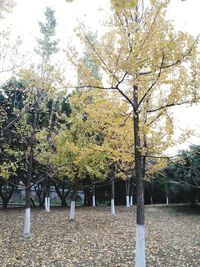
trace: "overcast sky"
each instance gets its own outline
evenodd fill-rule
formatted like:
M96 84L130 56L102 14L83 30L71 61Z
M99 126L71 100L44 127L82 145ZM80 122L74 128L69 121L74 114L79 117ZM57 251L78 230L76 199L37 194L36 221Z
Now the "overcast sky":
M106 13L109 9L109 0L76 0L72 3L68 3L64 0L15 0L16 6L11 14L7 14L5 19L1 25L11 25L12 33L13 39L20 35L26 48L30 47L31 49L35 42L35 37L40 35L39 30L38 21L44 20L44 12L46 7L48 6L52 7L55 11L55 15L57 23L56 31L59 38L62 46L65 47L66 43L74 34L73 30L77 24L77 20L84 21L90 28L95 29L99 29L99 23L106 15ZM104 9L104 11L100 12L101 9Z
M39 30L38 23L44 16L43 14L46 6L50 6L55 10L55 14L58 25L57 28L57 32L62 44L64 44L73 34L73 29L76 23L76 19L82 20L89 26L94 29L100 29L101 27L100 23L107 14L110 4L110 0L74 0L73 3L68 3L64 0L15 0L16 6L11 14L7 14L3 24L1 21L1 26L10 24L13 31L13 38L19 35L21 36L26 47L30 46L31 47L35 39L35 36L39 36ZM179 0L172 0L168 14L169 18L174 20L177 28L188 31L193 34L199 34L200 17L199 15L200 7L200 0L187 0L183 1ZM103 9L103 11L99 10Z
M42 20L44 11L47 6L51 6L55 11L55 15L57 22L57 33L62 48L66 47L67 42L69 42L74 34L73 30L78 19L82 21L93 30L98 30L103 28L103 19L108 15L110 3L110 0L76 0L72 3L68 3L64 0L15 0L16 5L12 13L6 15L5 19L1 21L0 25L2 29L10 25L12 32L12 38L15 39L20 35L23 42L23 51L33 51L33 48L36 43L35 37L40 37L38 22ZM200 34L200 0L187 0L183 1L179 0L172 0L167 14L168 14L169 19L173 20L177 28L191 33L194 35ZM199 106L189 109L177 108L175 120L176 122L177 128L183 128L187 127L191 129L196 129L196 135L200 134L200 124L199 119L200 109ZM199 143L200 139L194 137L188 142L195 143ZM176 153L176 149L172 149L173 152Z

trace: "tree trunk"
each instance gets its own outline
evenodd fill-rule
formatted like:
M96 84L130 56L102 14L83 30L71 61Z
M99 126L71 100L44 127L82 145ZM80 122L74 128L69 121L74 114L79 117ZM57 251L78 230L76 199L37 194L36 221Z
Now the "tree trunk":
M50 197L48 196L46 197L45 198L45 211L50 212Z
M30 198L32 205L32 207L36 208L36 205L33 199L34 198Z
M39 203L39 207L42 208L43 208L45 201L44 195L43 195L39 197L38 196Z
M136 184L136 188L137 210L137 215L136 219L137 223L136 230L136 267L144 267L146 266L145 257L145 238L144 217L144 188L143 181L142 162L142 158L140 149L141 147L140 141L139 122L138 100L138 90L137 86L134 86L134 92L133 97L135 109L134 112L133 129L134 127L134 142L135 164Z
M62 207L66 207L67 206L67 202L66 199L70 192L71 188L71 187L70 185L66 194L65 191L65 186L63 182L62 185L62 190L60 191L59 187L59 183L58 186L56 183L55 185L55 189L58 195L61 200L61 205Z
M117 214L115 212L115 185L114 178L111 178L111 214L113 215Z
M67 207L67 203L65 199L63 197L61 200L61 206L63 207Z
M46 190L45 205L45 210L48 212L50 212L50 185L49 178L47 179Z
M129 180L127 180L125 181L126 187L126 207L129 208L130 208L129 196L130 194L130 184Z
M47 201L47 197L45 195L45 211L47 211L47 204L48 206Z
M7 209L7 206L8 202L3 199L2 198L3 202L3 209Z
M50 212L50 194L47 200L47 209L48 207L47 211Z
M92 204L92 199L93 197L92 193L89 187L85 188L84 189L84 206L92 206L93 202Z
M166 197L166 205L170 204L169 203L168 192L168 185L169 184L165 183L165 187Z
M27 178L26 189L25 191L26 195L25 199L26 201L25 212L24 229L24 236L27 237L30 235L30 212L31 196L31 181L32 165L32 152L30 156L29 158L28 169L28 174ZM32 151L32 149L30 150Z
M3 209L7 209L7 206L13 194L14 188L14 186L10 186L12 187L8 187L10 188L5 190L7 190L4 195L4 193L3 192L1 187L0 189L0 195L2 199L3 203Z
M93 197L92 202L92 206L95 207L96 205L95 192L95 184L93 187L93 194L92 199Z
M36 194L37 194L39 205L40 208L42 208L45 202L44 194L44 190L42 184L38 183L40 184L38 184L34 186Z
M75 203L76 199L77 187L77 181L75 180L73 185L71 197L70 212L70 222L74 222L75 216Z
M134 206L133 205L133 196L131 194L130 199L130 207Z
M129 203L131 208L133 205L133 186L132 182L133 184L132 178L132 176L129 182Z
M38 116L39 100L39 96L38 94L35 98L36 103L35 105L34 120L33 118L32 132L30 138L28 147L27 151L28 155L27 160L28 167L27 174L26 193L26 204L25 211L24 230L24 236L27 237L30 235L30 229L31 225L30 218L30 212L31 196L31 192L32 172L34 155L34 151L33 151L35 140L35 135L37 126Z
M62 191L61 196L61 205L62 207L66 207L67 203L66 204L65 191L65 185L66 184L62 183L62 189L61 193Z
M24 236L27 237L30 235L30 214L31 196L31 187L32 173L33 155L33 147L32 142L30 146L30 151L28 159L28 167L27 178L26 189L25 191L26 195L25 199L26 201L25 212L24 229Z

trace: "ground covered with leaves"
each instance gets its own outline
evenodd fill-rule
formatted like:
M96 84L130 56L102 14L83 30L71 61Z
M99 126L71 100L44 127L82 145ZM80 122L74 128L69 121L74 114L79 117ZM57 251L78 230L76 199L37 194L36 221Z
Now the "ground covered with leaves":
M131 208L117 207L117 212L116 216L111 216L109 208L78 208L76 214L76 220L73 224L68 221L69 215L69 209L52 209L50 213L46 213L44 210L32 209L31 213L32 231L30 237L26 239L22 236L24 212L22 209L12 209L5 211L0 211L0 267L20 267L24 266L45 267L95 267L97 266L102 267L106 266L113 267L130 267L134 266L135 249L135 207ZM146 221L146 236L147 246L146 250L147 266L157 267L158 266L187 267L200 267L200 214L186 211L184 207L170 207L148 206L145 211Z

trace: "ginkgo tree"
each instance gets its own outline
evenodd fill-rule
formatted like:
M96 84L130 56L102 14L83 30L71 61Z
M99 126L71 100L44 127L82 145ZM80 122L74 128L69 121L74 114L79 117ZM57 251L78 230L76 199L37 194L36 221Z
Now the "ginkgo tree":
M50 61L52 54L57 53L57 45L58 41L54 39L56 26L56 21L53 10L47 6L45 13L45 23L39 22L40 30L42 34L42 38L37 40L38 44L36 51L39 55L41 60L40 63L36 69L24 70L20 72L21 78L26 82L27 99L25 100L31 102L31 108L21 119L19 123L19 131L21 135L25 137L26 149L25 153L26 157L27 167L26 190L26 204L24 226L24 235L29 237L30 231L30 209L31 189L31 185L33 178L33 165L35 157L35 151L37 146L36 139L36 132L40 131L44 124L45 118L41 118L47 110L48 103L49 101L56 98L55 88L58 84L60 80L58 77L59 75L51 65L51 61ZM52 104L48 120L50 129L52 130L52 123L51 116L54 112L54 107ZM48 211L50 207L50 198L47 198L45 204ZM50 131L46 138L50 137Z
M199 100L198 87L199 82L198 71L199 64L197 60L197 40L187 33L180 31L175 31L173 24L167 20L166 15L167 8L170 2L169 0L157 1L158 0L144 1L140 0L134 1L122 1L118 2L113 0L113 10L112 15L107 24L106 32L101 41L94 43L90 41L84 27L80 24L80 31L79 36L81 41L93 51L92 55L94 60L99 66L106 80L102 86L91 80L90 75L86 77L80 87L105 89L118 92L122 100L127 102L130 108L133 126L134 146L133 152L135 165L134 169L136 177L137 197L136 255L136 267L146 267L145 254L144 213L143 156L147 156L145 152L145 142L148 143L148 133L146 136L146 142L143 138L142 123L144 117L146 121L145 124L153 130L150 122L165 117L171 107L178 105L195 103ZM81 70L81 60L77 57L72 59ZM155 155L160 156L162 151L154 151Z
M84 104L85 111L92 120L98 134L102 140L102 149L109 154L109 164L110 168L109 177L111 180L111 213L115 215L114 194L114 187L115 179L119 178L126 179L125 173L129 170L133 163L133 159L130 153L132 141L131 121L128 115L129 114L128 105L115 95L117 94L112 95L112 92L105 92L92 89L94 88L89 88L86 95L82 92L82 99L78 99L78 104L82 100ZM88 81L88 76L91 84L95 83L97 85L102 86L102 79L99 66L93 56L93 52L90 46L86 48L81 59L82 64L76 64L71 57L71 60L76 66L78 77L78 84L83 84ZM97 42L97 35L88 30L87 37L93 45ZM93 204L95 197L94 193L95 187L93 184ZM91 101L83 101L86 96ZM121 164L125 167L120 168Z
M111 210L112 214L115 214L114 201L114 180L118 178L126 179L125 173L130 169L133 164L133 160L131 152L132 145L133 139L132 141L131 120L127 115L128 111L128 105L117 98L110 92L100 91L93 89L86 92L82 91L82 98L79 97L78 101L79 105L82 104L84 108L84 112L87 116L91 122L93 126L93 131L96 135L97 141L99 146L96 149L94 145L92 149L106 153L109 167L110 171L109 172L108 177L111 181L112 186L111 203ZM124 167L122 171L122 164Z
M52 138L50 143L45 142L46 133L45 131L38 134L38 140L44 141L44 145L42 148L42 153L37 157L40 161L45 163L48 161L52 169L52 175L62 178L68 178L72 183L70 217L70 221L73 221L75 217L75 206L76 194L81 181L88 176L94 177L97 179L105 179L107 171L107 157L105 152L97 149L95 151L94 147L98 148L99 146L96 140L96 135L94 131L94 127L91 121L83 111L80 102L77 106L77 102L73 99L70 104L72 112L70 117L65 117L64 113L61 119L66 121Z
M110 177L114 188L114 177L119 178L126 179L125 173L129 170L133 163L130 144L132 141L131 121L127 114L128 105L115 98L109 93L105 91L91 90L80 90L69 97L71 112L69 116L62 114L60 118L64 123L58 127L56 132L53 134L51 142L45 142L46 133L46 129L38 133L39 147L40 152L37 158L40 162L47 163L51 166L51 170L53 177L67 178L74 184L78 185L85 179L89 177L93 185ZM114 201L114 193L111 200L112 205L111 208L112 213L115 214ZM74 210L74 205L75 197L72 191L72 206L71 210ZM70 219L74 218L74 211L70 214ZM78 189L74 186L75 191ZM119 166L123 165L123 169Z

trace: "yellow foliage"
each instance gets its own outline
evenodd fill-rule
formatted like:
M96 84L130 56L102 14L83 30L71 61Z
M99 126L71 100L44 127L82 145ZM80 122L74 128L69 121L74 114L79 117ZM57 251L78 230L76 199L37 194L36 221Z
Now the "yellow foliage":
M134 8L136 5L137 1L135 0L111 0L112 7L118 12L120 13L121 12L125 9Z
M10 161L11 162L4 162L0 164L0 177L1 177L5 179L9 179L11 175L14 175L17 168L15 163Z

